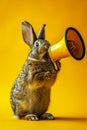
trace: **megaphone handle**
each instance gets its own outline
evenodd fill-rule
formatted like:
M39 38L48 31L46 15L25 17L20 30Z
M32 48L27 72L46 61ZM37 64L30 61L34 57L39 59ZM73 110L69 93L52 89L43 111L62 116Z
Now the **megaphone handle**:
M61 63L57 60L53 62L55 71L59 71L61 68Z

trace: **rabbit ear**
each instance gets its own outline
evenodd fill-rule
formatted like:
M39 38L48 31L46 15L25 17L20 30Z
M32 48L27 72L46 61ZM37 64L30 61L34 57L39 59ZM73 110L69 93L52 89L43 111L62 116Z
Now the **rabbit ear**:
M37 39L36 36L36 35L31 24L25 21L23 22L22 23L22 35L25 42L26 42L32 49L34 41Z
M43 39L44 41L45 37L45 28L43 28L47 25L45 24L44 23L40 30L38 35L37 39Z

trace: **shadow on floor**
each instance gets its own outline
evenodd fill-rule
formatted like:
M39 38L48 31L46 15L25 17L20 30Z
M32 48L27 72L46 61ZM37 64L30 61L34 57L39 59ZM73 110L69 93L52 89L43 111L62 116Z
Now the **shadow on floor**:
M55 117L55 120L59 120L68 121L82 121L80 122L84 121L82 122L87 122L87 117Z

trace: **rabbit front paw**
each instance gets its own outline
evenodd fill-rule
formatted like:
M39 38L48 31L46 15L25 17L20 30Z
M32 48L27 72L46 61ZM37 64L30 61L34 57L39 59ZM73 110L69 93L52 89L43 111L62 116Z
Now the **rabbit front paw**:
M55 61L55 69L56 71L60 71L61 67L61 63L59 61Z

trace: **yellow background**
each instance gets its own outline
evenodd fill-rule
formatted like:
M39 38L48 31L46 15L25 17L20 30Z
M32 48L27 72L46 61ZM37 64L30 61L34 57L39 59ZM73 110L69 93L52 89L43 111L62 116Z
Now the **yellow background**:
M24 42L22 38L21 29L21 21L25 20L29 21L33 26L36 32L38 32L43 23L46 23L46 39L52 44L53 44L61 40L67 27L71 26L76 28L81 34L84 40L86 48L87 46L87 0L42 0L44 1L38 0L1 0L0 3L0 124L3 129L7 129L11 130L18 129L24 130L31 129L48 129L68 129L87 129L87 119L86 121L87 115L87 53L82 61L77 61L71 57L67 58L61 60L62 66L61 70L55 83L52 88L51 97L50 107L49 107L48 111L54 114L58 118L54 121L48 121L30 122L17 120L13 119L13 113L11 109L9 98L10 98L10 91L13 83L15 79L19 73L25 61L29 51L28 47Z

